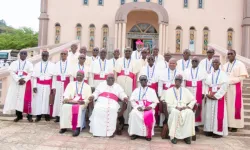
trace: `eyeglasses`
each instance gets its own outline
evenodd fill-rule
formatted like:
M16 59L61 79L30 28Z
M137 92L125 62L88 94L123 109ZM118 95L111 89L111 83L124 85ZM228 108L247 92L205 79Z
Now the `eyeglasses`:
M42 54L42 57L47 57L49 55L46 54Z
M61 55L68 55L65 53L61 53Z
M83 59L83 60L87 58L81 57L79 57L79 59Z
M233 53L229 53L226 55L233 55Z
M146 81L148 79L140 79L140 81Z
M209 51L206 53L213 53L215 52Z
M27 52L20 52L20 55L27 55Z
M198 60L192 60L192 62L198 62Z
M93 51L100 51L97 49L93 49Z

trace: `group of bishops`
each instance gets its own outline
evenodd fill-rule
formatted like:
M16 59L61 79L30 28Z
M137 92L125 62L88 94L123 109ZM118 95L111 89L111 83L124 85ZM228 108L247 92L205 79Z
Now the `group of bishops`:
M39 122L43 115L46 121L50 121L51 117L55 117L55 122L60 122L60 133L62 134L71 128L73 132L73 136L78 136L81 130L86 127L86 120L89 120L90 132L93 136L108 137L113 137L115 133L121 134L124 124L129 124L128 132L132 140L141 137L145 137L149 142L154 134L154 127L168 125L168 134L173 144L177 144L177 139L183 139L187 144L191 144L191 138L199 130L198 126L202 126L206 136L210 136L217 138L228 135L228 129L232 132L237 132L237 128L244 128L244 119L242 93L242 81L249 76L245 66L241 61L236 59L236 52L233 50L227 50L228 62L225 64L221 64L219 59L214 56L214 49L207 50L207 57L201 61L196 57L191 57L191 53L187 48L183 53L183 58L177 61L170 53L165 53L164 56L160 55L158 47L153 48L152 55L144 46L140 39L136 42L137 48L134 52L131 48L125 48L123 56L121 58L119 49L113 50L113 58L107 60L107 50L95 47L92 51L92 56L87 56L87 47L81 47L79 51L77 45L73 44L70 50L63 50L60 54L60 61L54 63L49 60L49 52L45 50L41 52L41 61L33 65L30 61L26 60L27 56L27 51L19 51L20 59L11 63L9 70L11 76L11 80L6 99L3 113L8 114L15 112L16 114L15 123L23 118L23 113L27 113L27 118L29 122L33 122L32 115L36 117L35 122ZM194 111L194 107L198 107L200 111Z

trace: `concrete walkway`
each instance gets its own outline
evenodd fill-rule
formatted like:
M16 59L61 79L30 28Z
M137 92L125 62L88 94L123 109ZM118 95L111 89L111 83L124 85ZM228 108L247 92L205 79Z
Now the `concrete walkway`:
M29 123L25 120L15 123L12 121L0 121L0 150L65 150L72 149L95 150L160 150L166 150L170 149L177 150L179 149L190 150L244 150L250 148L250 137L229 136L225 138L218 139L208 138L202 135L197 135L197 141L192 143L191 145L187 145L182 141L178 141L177 145L172 145L169 140L162 140L159 135L159 130L154 138L149 142L143 139L139 139L131 141L126 132L126 130L122 136L116 136L113 138L95 138L86 130L79 135L79 137L73 138L70 131L61 136L58 132L59 130L59 125L54 123L53 121L49 122L42 121L38 123Z

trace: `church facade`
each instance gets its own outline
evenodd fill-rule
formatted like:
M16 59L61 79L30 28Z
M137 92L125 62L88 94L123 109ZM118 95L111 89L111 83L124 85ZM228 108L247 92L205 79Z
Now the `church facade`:
M230 49L234 49L238 52L246 56L250 56L250 23L249 19L250 15L250 0L72 0L41 0L41 14L39 18L40 22L39 39L39 45L44 45L58 43L68 42L76 39L80 40L81 44L87 46L90 52L95 46L106 48L110 51L116 48L123 49L128 46L136 50L135 41L140 38L147 47L158 46L161 53L168 52L177 53L181 53L184 49L188 48L193 52L197 54L205 54L206 52L208 43L212 43Z

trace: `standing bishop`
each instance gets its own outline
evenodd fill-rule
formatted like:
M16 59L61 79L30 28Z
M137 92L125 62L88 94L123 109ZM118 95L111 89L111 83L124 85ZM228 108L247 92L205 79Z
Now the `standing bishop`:
M77 72L80 70L84 71L84 81L85 83L89 83L89 79L90 69L86 62L87 56L83 54L80 54L78 58L78 62L77 64L73 66L72 64L71 69L71 73L75 81L76 81Z
M73 65L77 64L77 59L79 55L79 52L77 52L78 46L76 44L72 44L71 47L71 53L70 51L67 58L69 63L69 64Z
M191 63L190 54L191 56L191 51L189 49L185 49L187 50L184 50L183 55L183 59L178 60L177 63L177 67L178 69L183 71L183 73L186 69L191 68L192 64Z
M132 52L132 54L131 58L134 59L140 59L141 57L141 52L143 48L144 43L140 40L138 39L136 42L136 50Z
M214 49L210 48L207 50L207 58L206 58L202 60L201 59L200 65L199 63L200 68L205 69L207 73L207 75L211 73L212 71L213 73L213 64L212 64L214 53Z
M159 53L159 48L155 47L153 49L153 55L155 58L155 64L160 63L158 62L164 61L164 57L160 54Z
M27 113L27 118L29 122L33 122L32 117L32 91L31 80L31 76L33 72L33 64L30 62L26 60L27 55L27 51L20 51L19 56L20 54L20 59L15 61L10 64L9 70L11 78L10 86L9 86L7 94L3 111L4 114L11 114L11 111L15 110L16 112L16 116L17 116L14 120L14 122L17 122L23 118L22 112Z

